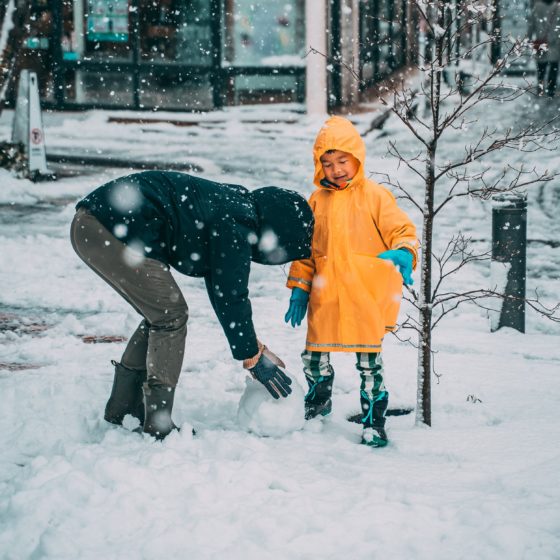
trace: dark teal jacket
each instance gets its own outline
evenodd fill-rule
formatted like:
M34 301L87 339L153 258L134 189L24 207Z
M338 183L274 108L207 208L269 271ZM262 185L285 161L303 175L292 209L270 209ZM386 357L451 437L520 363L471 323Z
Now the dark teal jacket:
M251 261L267 264L280 264L309 257L313 223L312 212L304 198L295 192L275 187L265 187L251 192L239 185L214 182L182 173L169 171L147 171L120 178L101 186L78 203L77 208L85 208L99 220L111 233L125 244L142 252L147 257L159 260L189 276L204 277L211 302L228 340L234 359L244 359L255 355L258 350L248 291L249 274Z

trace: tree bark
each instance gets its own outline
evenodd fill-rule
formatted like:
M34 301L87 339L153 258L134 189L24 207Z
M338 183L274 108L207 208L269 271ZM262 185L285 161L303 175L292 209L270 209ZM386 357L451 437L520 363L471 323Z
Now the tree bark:
M432 357L431 352L432 310L432 247L434 214L435 160L437 141L433 140L428 147L427 154L425 196L423 211L422 251L421 281L420 285L419 318L420 328L418 350L418 379L416 423L431 426L431 383Z
M444 37L435 36L433 40L435 51L435 58L432 62L430 73L430 104L432 111L432 138L427 147L426 154L426 179L423 211L422 260L419 311L419 322L420 326L418 352L418 379L416 423L431 426L431 384L432 362L432 314L433 310L432 277L432 253L434 218L434 196L436 181L436 155L440 131L439 126L441 95L441 85L444 51ZM437 17L439 29L443 28L445 21L445 4L441 3L438 7Z

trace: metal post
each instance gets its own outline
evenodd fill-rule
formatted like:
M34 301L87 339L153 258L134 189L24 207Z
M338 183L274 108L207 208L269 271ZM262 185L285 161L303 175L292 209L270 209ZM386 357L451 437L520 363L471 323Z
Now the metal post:
M502 327L510 327L525 333L526 261L527 231L527 198L525 194L505 193L493 196L492 219L492 288L503 294L501 309L498 315L492 318L491 331L495 331Z

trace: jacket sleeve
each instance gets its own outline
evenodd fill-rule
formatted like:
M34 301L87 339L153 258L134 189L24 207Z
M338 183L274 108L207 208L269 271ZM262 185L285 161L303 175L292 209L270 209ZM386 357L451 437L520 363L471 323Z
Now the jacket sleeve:
M312 282L315 270L315 266L312 258L292 262L289 272L286 286L291 289L295 287L299 287L307 292L311 291Z
M211 237L209 271L205 278L206 286L212 305L228 341L234 359L243 360L255 356L258 351L257 339L252 319L252 311L248 288L251 259L251 248L247 238L250 232L236 225L225 227Z
M413 255L413 268L416 268L417 260L418 257L417 252L419 244L416 233L416 229L406 212L399 207L393 195L388 190L383 187L378 185L375 191L377 200L373 207L373 219L385 245L390 249L395 249L404 248L410 251Z
M292 262L290 268L286 285L290 289L296 287L300 288L309 293L311 291L312 283L315 272L315 265L313 256L309 259L304 259ZM309 204L313 212L315 207L313 194L309 200Z

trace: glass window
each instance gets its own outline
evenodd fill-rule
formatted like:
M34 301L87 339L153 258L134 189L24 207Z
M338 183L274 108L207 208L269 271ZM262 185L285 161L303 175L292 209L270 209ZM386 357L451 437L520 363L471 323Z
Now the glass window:
M20 61L21 67L36 72L41 98L52 100L54 95L53 74L53 13L47 0L34 0L30 3L29 12L29 24L23 45Z
M133 93L132 75L119 72L90 73L81 71L77 71L74 80L68 80L66 84L66 101L90 104L125 106L132 106L133 102Z
M269 103L288 102L294 102L298 101L298 89L301 85L300 80L295 76L269 75L260 75L256 76L236 76L234 79L234 104L269 102Z
M78 6L76 1L74 8L76 14L74 21L76 38L75 42L77 47L76 56L85 60L124 61L132 60L131 11L128 0L85 0L84 6ZM80 34L83 38L81 45Z
M187 65L208 66L212 64L212 25L210 9L210 0L142 0L140 7L140 39L141 59L156 63L179 63Z
M162 108L192 110L207 110L213 108L213 90L207 75L193 75L185 71L171 72L162 68L155 67L143 70L140 75L140 108Z
M224 55L225 63L240 66L269 66L294 65L303 66L306 62L301 58L304 53L304 33L303 16L304 4L303 0L286 0L282 2L269 2L257 3L252 0L228 0L226 4L225 19L225 34Z

